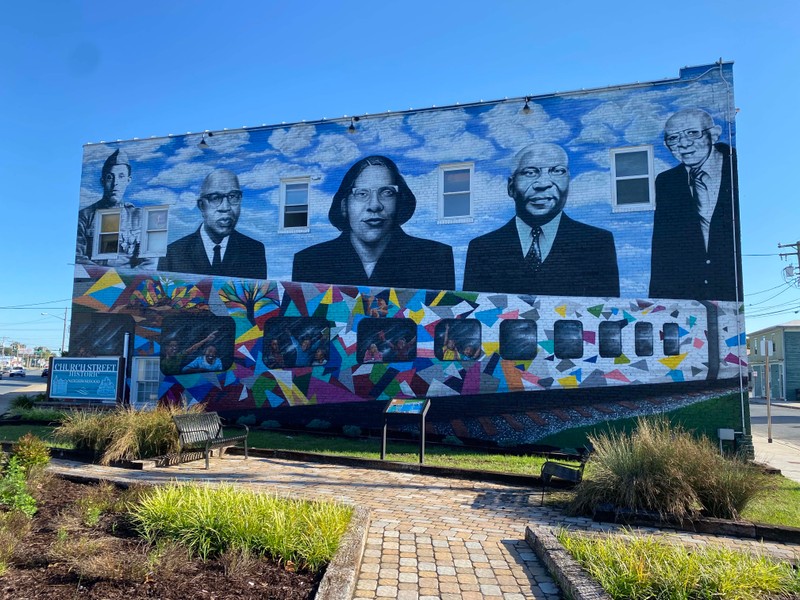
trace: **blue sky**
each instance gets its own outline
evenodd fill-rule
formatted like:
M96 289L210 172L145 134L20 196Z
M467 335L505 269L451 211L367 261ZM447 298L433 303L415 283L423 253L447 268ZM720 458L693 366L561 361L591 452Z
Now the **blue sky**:
M6 6L0 29L0 132L0 171L3 176L4 285L0 289L0 336L32 345L61 346L62 322L41 312L62 316L71 296L77 211L81 195L83 143L117 140L383 112L573 90L677 77L680 66L712 63L720 58L734 61L737 145L739 155L747 331L800 317L800 289L784 286L777 244L800 241L794 186L782 189L791 173L799 119L793 118L800 58L800 10L790 1L764 3L754 13L749 2L672 2L660 8L624 0L608 6L583 1L548 5L530 2L408 2L404 3L308 2L298 11L292 3L254 2L221 3L200 1L148 2L116 6L106 2L34 1Z

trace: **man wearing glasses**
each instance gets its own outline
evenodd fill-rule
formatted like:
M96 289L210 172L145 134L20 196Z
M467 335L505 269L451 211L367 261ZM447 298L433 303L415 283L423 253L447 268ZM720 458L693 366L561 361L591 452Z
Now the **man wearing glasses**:
M737 297L737 262L739 243L736 229L739 222L735 155L731 147L718 141L722 131L707 112L697 109L686 109L672 115L665 125L664 144L681 164L658 175L656 179L656 207L652 243L650 297L667 298L734 301ZM743 294L739 283L739 299Z
M507 193L515 202L515 216L503 227L472 240L468 246L463 289L473 291L525 294L614 297L619 296L619 276L613 235L608 231L575 221L562 212L567 200L570 177L567 153L555 144L531 144L519 151L514 160L515 168L507 183Z
M212 171L205 179L196 203L204 222L195 232L168 245L166 256L159 260L158 270L176 272L259 279L267 279L267 269L264 244L235 231L240 214L242 195L237 176L226 168Z

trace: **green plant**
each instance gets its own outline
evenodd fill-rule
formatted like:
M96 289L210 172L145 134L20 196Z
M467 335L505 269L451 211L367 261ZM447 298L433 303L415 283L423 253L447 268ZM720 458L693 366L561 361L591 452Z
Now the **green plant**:
M796 597L800 592L800 573L794 571L790 563L773 561L769 558L712 546L689 548L651 536L621 535L586 536L560 529L555 535L582 566L591 574L614 599L636 600L658 598L669 599L720 598L741 600Z
M20 407L11 409L11 414L18 417L22 420L29 421L35 421L45 423L61 422L65 417L68 412L53 408L41 408L34 405L32 408L24 408Z
M70 414L54 432L54 437L59 440L72 442L76 448L93 450L99 456L101 464L109 464L114 461L132 460L163 455L177 451L177 434L172 419L175 413L186 412L182 408L160 407L154 410L140 410L121 408L113 411L98 413L77 412Z
M349 522L352 510L340 504L295 500L239 489L231 485L215 487L186 484L153 488L145 492L137 506L132 509L132 518L141 535L152 544L165 539L178 541L188 548L191 553L204 559L228 552L238 552L256 556L267 554L286 564L292 563L316 572L331 559Z
M50 450L43 440L29 432L18 439L16 443L12 446L12 453L18 460L27 475L34 467L47 465L50 460Z
M18 409L22 409L26 410L34 408L34 398L26 394L20 394L11 400L10 406L12 410Z
M706 437L696 438L679 426L674 427L663 416L649 419L639 418L637 429L629 434L612 432L589 437L595 449L587 467L587 474L577 488L572 508L575 513L590 513L598 504L607 503L625 509L651 511L681 519L697 516L702 512L710 516L722 518L736 518L749 500L766 491L768 480L760 470L742 461L723 458Z
M319 419L314 419L305 425L307 429L318 430L327 430L331 428L331 423L325 420Z
M261 423L260 427L264 429L278 429L282 426L281 425L278 421L272 420L266 420Z
M8 563L13 554L17 541L23 537L30 529L30 520L27 515L18 511L0 512L0 576L6 571Z
M352 425L345 425L342 429L344 435L351 438L357 438L362 435L362 431L360 427Z
M16 456L12 456L7 463L3 477L0 480L0 503L8 507L12 510L17 510L23 513L29 517L33 517L37 510L35 499L31 496L27 489L26 480L26 475L24 467Z
M442 443L445 444L459 446L463 446L463 441L458 438L457 436L453 435L449 435L442 438Z

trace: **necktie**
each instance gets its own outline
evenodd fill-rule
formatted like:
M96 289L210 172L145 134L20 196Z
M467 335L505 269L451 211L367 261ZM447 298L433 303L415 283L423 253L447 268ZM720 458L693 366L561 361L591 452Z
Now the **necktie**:
M543 260L542 262L541 252L539 244L539 238L542 232L540 227L536 226L531 229L531 236L532 238L530 247L525 257L525 262L531 270L536 271L541 267Z
M221 246L218 244L213 247L213 253L212 268L216 270L221 266Z
M703 208L708 204L708 187L704 179L708 174L700 168L694 168L690 170L689 176L692 192L700 213L702 214Z

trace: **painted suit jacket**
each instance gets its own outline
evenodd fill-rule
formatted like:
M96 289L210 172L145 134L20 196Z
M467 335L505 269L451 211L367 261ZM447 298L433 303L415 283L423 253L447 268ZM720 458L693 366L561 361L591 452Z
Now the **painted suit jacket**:
M256 279L267 279L267 265L264 244L234 230L230 235L225 253L219 268L215 270L210 263L198 228L195 232L168 244L166 256L159 259L158 270L185 273L223 276Z

